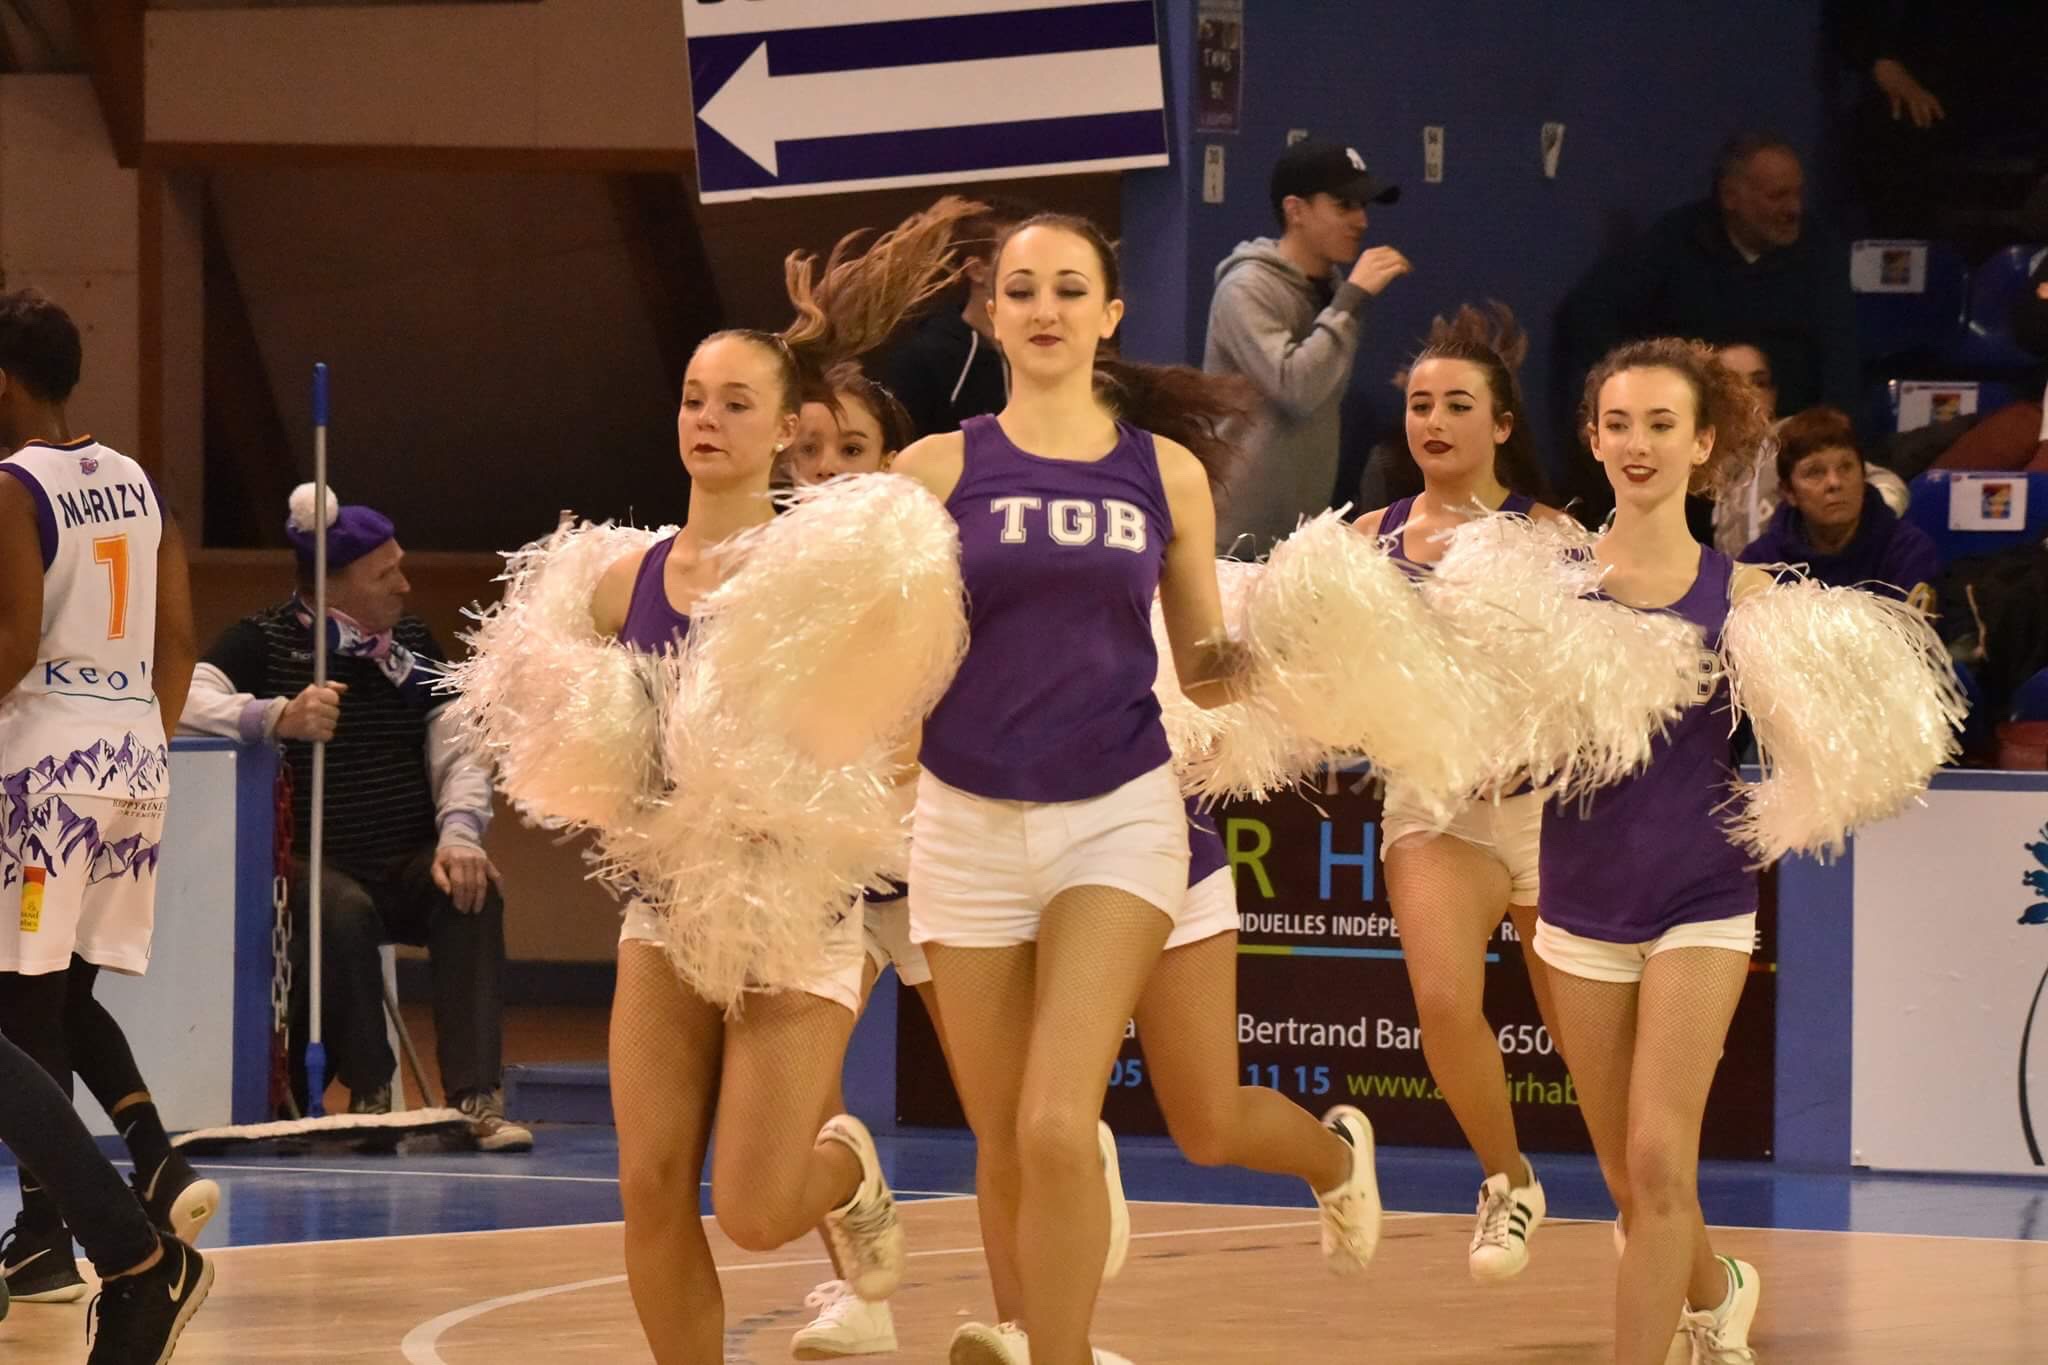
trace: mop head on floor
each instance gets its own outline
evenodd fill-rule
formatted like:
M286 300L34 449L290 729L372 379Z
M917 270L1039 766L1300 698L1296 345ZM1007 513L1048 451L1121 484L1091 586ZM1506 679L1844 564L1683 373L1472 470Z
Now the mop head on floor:
M433 1108L378 1114L338 1114L319 1117L194 1130L175 1137L172 1144L188 1156L247 1150L268 1144L293 1151L319 1147L380 1150L395 1150L401 1141L429 1136L467 1142L470 1120L457 1109Z

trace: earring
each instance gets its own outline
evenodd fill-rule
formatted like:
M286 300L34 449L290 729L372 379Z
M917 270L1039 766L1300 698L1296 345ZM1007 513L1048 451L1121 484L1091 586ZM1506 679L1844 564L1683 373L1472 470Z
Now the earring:
M779 454L784 452L787 447L786 443L777 443L774 448L775 453Z

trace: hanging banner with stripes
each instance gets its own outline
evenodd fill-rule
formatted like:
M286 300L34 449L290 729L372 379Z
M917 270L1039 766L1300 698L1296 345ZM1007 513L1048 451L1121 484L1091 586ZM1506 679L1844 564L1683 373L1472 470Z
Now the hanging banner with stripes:
M1152 0L684 0L701 199L710 202L922 184L1162 166L1168 162L1161 56Z

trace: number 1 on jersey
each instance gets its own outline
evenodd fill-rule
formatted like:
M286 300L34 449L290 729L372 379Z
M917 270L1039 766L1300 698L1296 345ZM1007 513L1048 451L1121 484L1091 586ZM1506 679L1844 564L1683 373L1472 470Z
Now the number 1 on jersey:
M107 639L114 640L125 638L128 611L129 573L128 536L124 534L93 539L94 562L107 566L109 578L110 596Z

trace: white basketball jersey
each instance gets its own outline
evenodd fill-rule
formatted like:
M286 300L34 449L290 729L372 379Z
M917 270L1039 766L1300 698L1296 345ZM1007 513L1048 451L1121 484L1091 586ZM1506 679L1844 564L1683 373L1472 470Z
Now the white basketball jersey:
M28 796L48 792L144 799L164 797L168 783L166 740L154 689L157 558L164 522L155 490L139 463L88 438L58 446L33 441L0 464L23 474L36 506L45 567L43 616L37 663L0 707L0 782Z

